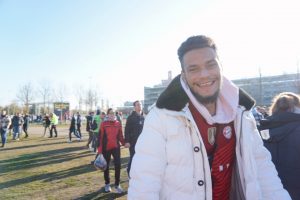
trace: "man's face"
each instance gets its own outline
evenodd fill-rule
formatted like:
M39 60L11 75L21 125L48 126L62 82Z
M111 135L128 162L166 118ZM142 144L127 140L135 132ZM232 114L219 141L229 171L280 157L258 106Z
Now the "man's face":
M140 112L142 111L142 106L141 102L137 101L139 102L136 102L134 107L135 111L139 113Z
M195 49L187 52L183 57L182 63L183 67L182 73L183 77L186 81L190 88L192 92L199 102L203 104L211 103L215 102L218 96L221 85L221 73L220 69L219 62L216 52L211 48L206 47L206 48Z
M3 117L4 116L6 115L6 111L4 109L2 112Z

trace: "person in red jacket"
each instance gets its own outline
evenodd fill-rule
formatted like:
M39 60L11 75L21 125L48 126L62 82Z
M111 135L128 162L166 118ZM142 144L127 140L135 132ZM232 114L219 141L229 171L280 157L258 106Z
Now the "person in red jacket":
M109 164L111 157L112 155L114 160L115 174L115 188L117 193L121 193L124 191L123 190L120 185L120 170L121 168L120 143L124 146L125 143L124 140L122 129L122 127L119 121L117 121L114 112L113 108L109 108L107 112L107 120L102 122L100 126L99 135L99 141L98 154L103 154L104 157L107 162L107 168L104 172L105 186L105 192L111 192L110 182L109 169Z

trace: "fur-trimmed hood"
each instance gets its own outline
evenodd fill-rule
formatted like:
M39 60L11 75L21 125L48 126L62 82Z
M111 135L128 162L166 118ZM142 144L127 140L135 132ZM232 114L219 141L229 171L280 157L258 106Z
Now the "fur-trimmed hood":
M172 81L159 97L155 105L159 108L163 108L174 111L180 111L185 107L189 100L189 98L182 87L180 80L181 75L177 75ZM255 100L246 92L243 89L239 88L239 105L245 106L246 110L250 110L255 104Z

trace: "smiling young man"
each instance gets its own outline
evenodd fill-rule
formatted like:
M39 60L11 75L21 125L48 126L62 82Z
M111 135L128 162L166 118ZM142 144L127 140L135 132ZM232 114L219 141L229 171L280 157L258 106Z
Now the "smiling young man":
M255 122L250 110L255 103L252 98L223 76L215 44L211 39L205 36L193 36L184 41L178 50L178 54L182 69L182 73L173 80L168 87L159 97L155 107L149 113L145 121L144 127L135 148L136 153L132 162L128 194L128 199L180 199L199 200L236 199L240 200L247 199L255 200L260 199L290 199L289 194L284 190L268 151L264 148L256 127Z

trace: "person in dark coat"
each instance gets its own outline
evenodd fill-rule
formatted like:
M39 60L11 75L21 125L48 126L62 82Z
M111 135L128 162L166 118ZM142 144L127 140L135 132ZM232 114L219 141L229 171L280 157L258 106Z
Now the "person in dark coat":
M121 125L122 127L122 117L121 112L117 111L115 113L117 121L119 121L119 122Z
M82 137L81 132L81 116L79 112L77 112L76 117L76 123L77 133L80 138Z
M5 146L7 139L7 133L9 128L11 124L11 120L9 116L7 115L6 110L3 110L1 115L0 118L0 130L2 146L0 147L5 147Z
M93 137L92 122L93 122L94 112L90 112L89 115L86 116L86 131L88 132L89 136L88 141L86 145L87 148L90 148L90 144L92 143Z
M49 114L45 114L45 115L43 119L44 133L43 137L44 136L45 137L47 129L49 130L49 134L50 132L50 126L51 122L49 116Z
M275 165L284 187L289 193L293 200L300 200L300 182L299 184L300 176L300 99L299 95L292 93L281 93L274 98L273 103L270 109L272 115L260 121L260 126L262 138L264 139L264 143L265 147L269 150L272 156L272 160Z
M134 110L131 114L127 119L125 129L125 147L129 148L130 155L130 159L128 163L127 172L129 176L131 165L132 160L135 153L135 147L137 140L143 129L144 121L144 117L142 111L142 105L140 101L136 101L133 103L134 109Z
M13 117L11 121L13 129L13 140L19 140L21 134L23 122L23 119L20 113L16 113Z
M78 125L77 121L78 117L78 113L77 115L73 114L70 125L69 132L69 138L68 143L71 143L72 141L72 133L76 136L79 141L81 141L81 135L78 129Z
M25 138L29 137L28 136L28 131L29 121L29 117L26 113L23 118L24 121L23 126L23 130L25 134Z

